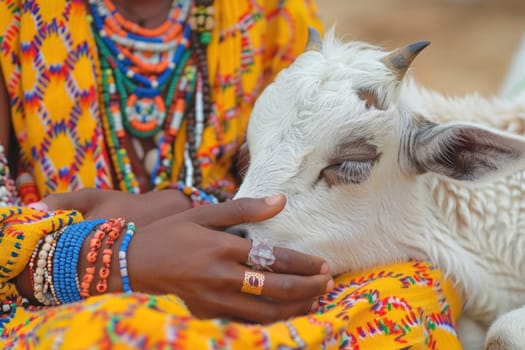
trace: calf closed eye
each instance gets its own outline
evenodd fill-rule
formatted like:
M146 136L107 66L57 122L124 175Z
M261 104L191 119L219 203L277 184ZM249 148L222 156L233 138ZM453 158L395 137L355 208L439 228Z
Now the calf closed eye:
M325 168L321 171L321 178L324 178L329 185L348 184L357 184L361 183L368 178L376 159L369 160L348 160L343 162L330 165Z

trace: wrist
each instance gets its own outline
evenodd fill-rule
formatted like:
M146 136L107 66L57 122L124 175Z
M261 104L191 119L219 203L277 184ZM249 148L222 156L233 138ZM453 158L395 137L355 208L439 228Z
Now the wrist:
M130 227L134 230L134 226L131 222L126 225L123 219L85 221L65 227L53 233L43 236L36 246L26 267L15 281L19 294L35 304L52 305L75 302L93 295L122 291L122 281L119 263L119 249L122 249L121 242L126 239L130 239L126 233Z
M80 258L77 265L77 274L81 282L85 282L84 287L90 286L81 297L100 295L105 293L118 292L122 292L122 282L119 270L119 261L118 252L126 233L127 226L123 219L118 219L119 223L117 227L105 227L106 233L113 232L112 237L101 236L102 227L90 233L86 238L81 249Z

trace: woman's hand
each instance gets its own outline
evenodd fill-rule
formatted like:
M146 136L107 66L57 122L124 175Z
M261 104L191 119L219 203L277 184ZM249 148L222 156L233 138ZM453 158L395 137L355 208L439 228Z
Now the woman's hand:
M46 205L37 204L36 208L49 210L68 209L74 209L80 211L86 220L102 218L122 217L129 221L133 221L139 227L146 225L160 219L183 211L187 209L191 208L191 202L185 195L178 191L174 190L166 190L151 192L139 195L127 193L119 191L94 189L83 189L74 192L59 194L53 194L46 197L41 201Z
M328 272L328 266L321 258L307 255L284 248L274 248L275 262L271 267L274 272L264 272L265 279L261 297L240 292L245 272L251 269L245 265L251 245L251 241L215 229L247 222L260 221L274 216L284 207L285 197L280 195L261 199L240 199L217 205L198 207L161 220L138 230L131 242L128 252L128 268L131 288L135 291L158 294L173 293L182 298L194 315L205 318L214 317L225 317L261 323L267 323L307 313L317 306L315 298L333 287L333 282Z

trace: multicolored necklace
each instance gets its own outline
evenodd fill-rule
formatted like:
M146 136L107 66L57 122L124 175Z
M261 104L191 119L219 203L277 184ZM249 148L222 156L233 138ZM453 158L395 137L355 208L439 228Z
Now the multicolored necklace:
M113 71L117 86L124 102L121 107L124 113L120 116L127 131L138 137L151 137L159 131L164 123L167 113L166 104L162 96L177 67L181 62L184 53L188 48L191 29L187 23L191 0L174 1L168 18L160 27L153 29L146 29L125 20L117 11L114 5L108 0L91 0L91 5L94 29L103 48L101 52Z
M138 193L140 189L132 169L126 147L126 132L136 137L142 138L155 136L158 143L153 162L147 167L151 177L151 182L157 190L169 186L173 167L173 145L183 120L187 120L188 131L184 157L184 166L178 178L187 186L197 186L201 183L200 168L196 151L200 143L205 122L211 112L205 50L204 46L210 39L212 12L209 7L214 2L201 0L192 8L192 0L173 1L168 18L161 26L153 29L146 29L124 19L109 0L90 0L92 17L91 21L101 60L100 83L104 100L105 114L102 119L116 174L122 190ZM188 23L190 8L192 26Z

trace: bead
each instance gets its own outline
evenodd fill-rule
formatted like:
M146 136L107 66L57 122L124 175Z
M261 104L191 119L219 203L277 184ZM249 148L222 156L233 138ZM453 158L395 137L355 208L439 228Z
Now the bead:
M109 254L104 254L102 257L102 262L105 264L111 264L111 257L113 257Z
M44 281L44 277L40 275L34 277L34 282L38 283L42 283Z
M110 271L108 268L104 267L102 267L99 271L99 277L103 279L107 279L109 277Z
M108 236L112 241L116 240L119 236L120 235L120 231L121 227L116 227L118 228L114 228L108 232Z
M100 293L104 293L107 289L107 281L105 280L101 280L97 283L96 288L97 292Z
M88 251L86 258L89 263L95 263L97 259L98 254L95 252L90 251L89 253Z
M101 245L101 240L96 238L94 238L90 240L90 248L95 249L99 249Z
M210 32L203 32L200 37L200 42L204 44L209 44L211 41L212 37Z
M144 159L144 155L145 155L144 149L140 141L136 138L132 138L132 144L136 154L139 159L142 160Z
M94 280L94 274L85 274L83 277L83 284L87 284L87 287L85 288L89 288L90 283Z
M147 152L145 159L144 157L144 162L145 168L148 173L148 174L152 174L154 170L158 157L159 151L156 149L152 149Z
M105 236L105 232L101 230L97 230L93 236L93 238L94 238L101 241Z

